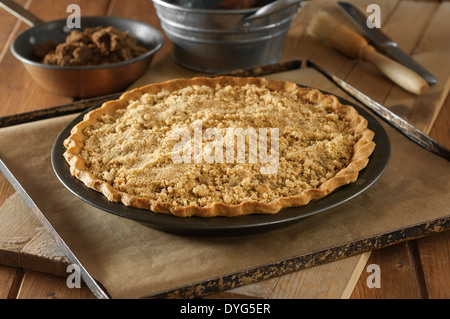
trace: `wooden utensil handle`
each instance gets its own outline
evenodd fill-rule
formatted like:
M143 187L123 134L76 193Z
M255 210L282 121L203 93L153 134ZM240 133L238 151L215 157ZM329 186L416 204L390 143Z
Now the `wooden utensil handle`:
M23 21L32 27L43 22L42 20L29 11L27 10L19 4L12 0L0 0L0 7L2 7L7 11Z
M359 57L362 60L370 63L377 67L385 76L404 89L417 95L421 94L427 91L429 87L425 80L416 73L397 62L376 51L372 46L366 46L360 50Z

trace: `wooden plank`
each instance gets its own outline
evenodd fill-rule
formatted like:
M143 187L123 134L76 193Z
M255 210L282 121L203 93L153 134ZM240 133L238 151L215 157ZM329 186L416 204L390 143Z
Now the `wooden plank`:
M389 20L385 21L381 24L382 31L388 35L393 40L398 43L399 47L406 52L411 53L416 49L420 40L424 35L424 33L439 5L434 3L422 2L402 1L397 5L395 10L389 14ZM385 14L383 10L382 12L383 16ZM414 24L410 22L414 20Z
M360 255L351 257L307 269L264 281L259 283L243 286L212 296L214 298L249 298L274 299L348 299L351 294L370 255L370 252Z
M362 272L361 276L352 294L351 299L417 299L423 297L423 289L417 275L415 265L415 259L413 253L407 243L401 243L373 252L367 264L380 265L380 288L368 288L367 281L372 272Z
M4 265L8 265L17 267L21 267L20 252L23 248L43 227L39 222L30 212L27 206L23 204L23 202L18 194L13 194L0 208L0 263Z
M108 11L110 4L111 0L98 0L94 1L86 0L59 0L56 2L53 0L32 0L30 5L28 9L44 21L49 21L59 19L64 19L68 17L71 13L67 13L67 7L71 4L76 4L80 6L82 16L97 15L105 15Z
M63 253L61 250L50 236L46 229L42 229L26 244L20 252L21 267L25 269L30 269L61 276L67 276L67 267L71 264L68 258Z
M16 18L11 14L5 10L0 9L0 30L5 30L0 33L0 48L2 48L0 52L0 62L2 58L10 48L10 44L12 40L11 34L14 33L14 29L18 27L18 22ZM17 3L24 6L26 1L24 0L18 0Z
M426 286L428 297L431 299L450 299L450 288L441 284L450 282L450 231L445 231L445 232L437 234L433 236L422 238L417 240L417 244L421 266L423 271L423 275Z
M17 295L17 299L95 299L95 297L89 289L84 284L79 288L68 288L66 281L67 279L63 277L59 277L34 271L26 271Z
M361 272L362 268L365 264L370 256L370 252L333 262L333 267L329 264L320 265L300 272L296 272L282 277L275 288L269 296L269 298L282 299L334 299L339 298L344 299L348 298L349 292L352 291Z
M22 278L23 274L21 270L17 268L5 266L0 265L0 299L11 299L15 298Z
M11 186L2 173L0 173L0 205L5 202L8 198L14 194L15 194L15 191L13 187Z
M430 132L430 136L437 140L444 145L450 148L450 133L448 128L450 127L450 96L448 96L445 101L438 117L435 122L433 127Z
M430 92L426 93L414 99L410 99L410 94L395 86L385 101L385 105L417 127L427 133L430 131L436 118L440 111L450 89L450 56L448 53L450 49L450 45L448 40L450 37L450 21L448 17L450 14L450 3L435 4L431 3L405 2L399 7L399 11L395 18L400 20L405 11L410 15L414 16L415 24L400 24L404 27L401 28L395 24L396 36L399 40L407 37L401 37L402 33L407 33L408 28L415 28L416 25L421 26L418 33L421 37L415 39L411 36L409 41L399 41L401 45L405 46L407 51L411 53L412 57L432 72L438 78L438 83L430 88ZM417 43L414 47L415 40Z
M0 208L0 264L35 270L60 275L66 275L66 271L67 267L70 263L39 221L31 212L19 195L15 192Z

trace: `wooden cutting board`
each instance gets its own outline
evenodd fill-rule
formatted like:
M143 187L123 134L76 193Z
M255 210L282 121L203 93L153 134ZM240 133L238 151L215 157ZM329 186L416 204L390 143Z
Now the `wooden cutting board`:
M450 3L426 3L403 1L380 1L383 12L383 30L399 42L401 47L407 52L412 53L415 59L429 67L442 81L433 89L432 94L417 98L413 98L384 79L367 65L356 63L315 40L305 36L304 30L307 23L318 8L330 11L340 20L346 21L337 8L334 0L306 3L294 20L288 35L290 39L297 38L284 47L283 60L306 58L316 61L378 101L388 106L399 115L407 119L425 132L429 131L449 91L449 42L442 40L450 26L447 18L450 13ZM17 193L13 194L0 208L0 264L35 270L63 276L67 276L66 267L70 263ZM361 273L370 254L366 253L269 280L260 283L244 286L211 297L229 297L246 296L264 298L343 298L348 297ZM197 75L170 62L170 57L166 57L151 69L136 85L176 77L191 77ZM358 1L357 5L363 10L371 1ZM410 18L414 17L414 25L409 24Z
M16 193L11 196L0 208L0 264L61 275L65 275L67 267L70 263L39 221L32 213L20 196Z

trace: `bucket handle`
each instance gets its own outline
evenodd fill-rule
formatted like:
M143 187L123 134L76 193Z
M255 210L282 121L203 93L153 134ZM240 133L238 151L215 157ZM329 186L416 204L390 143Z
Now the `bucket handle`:
M285 9L293 5L300 7L303 0L277 0L266 5L257 10L257 11L249 16L243 18L239 24L240 27L247 29L249 28L252 21L265 17L277 12Z

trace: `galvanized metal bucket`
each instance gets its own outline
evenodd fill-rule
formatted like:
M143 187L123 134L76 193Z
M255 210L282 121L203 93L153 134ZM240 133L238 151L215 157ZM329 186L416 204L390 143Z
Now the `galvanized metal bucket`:
M301 0L278 0L260 8L246 9L210 9L213 3L218 1L182 0L153 0L154 5L162 27L167 36L174 44L172 55L177 63L193 70L211 73L225 72L233 70L275 63L281 58L281 50L292 20L301 4Z

